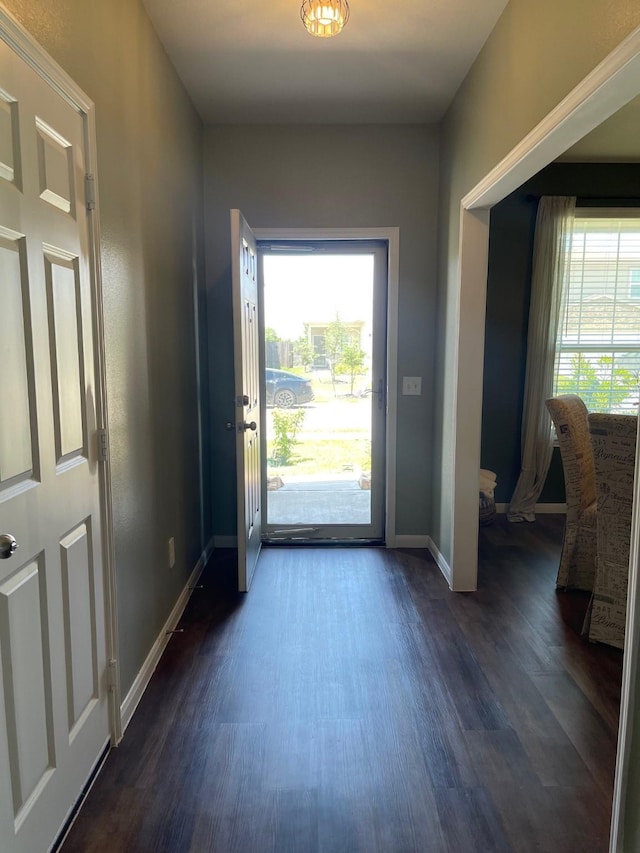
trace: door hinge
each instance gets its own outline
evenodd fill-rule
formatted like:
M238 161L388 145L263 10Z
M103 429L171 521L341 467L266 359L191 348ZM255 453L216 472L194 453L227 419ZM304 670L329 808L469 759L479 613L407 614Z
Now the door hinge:
M109 659L107 673L108 692L115 692L118 686L118 663L116 659Z
M109 448L108 433L106 429L99 429L96 431L97 439L97 446L98 460L105 463L109 457Z
M88 173L85 177L85 187L86 209L90 211L95 209L96 205L95 192L95 180L94 175Z

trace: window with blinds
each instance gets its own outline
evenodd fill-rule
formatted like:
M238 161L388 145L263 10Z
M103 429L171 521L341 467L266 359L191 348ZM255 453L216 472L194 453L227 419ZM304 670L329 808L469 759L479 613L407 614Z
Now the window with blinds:
M583 399L589 411L622 413L637 412L639 399L638 384L640 373L640 210L608 212L577 209L571 241L569 269L563 291L557 343L554 379L554 394L576 393Z

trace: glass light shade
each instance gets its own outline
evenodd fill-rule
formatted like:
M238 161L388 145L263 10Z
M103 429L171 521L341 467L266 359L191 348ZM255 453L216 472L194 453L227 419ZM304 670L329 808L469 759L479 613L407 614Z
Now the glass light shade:
M300 12L303 23L308 32L317 37L330 37L340 33L348 20L350 12L348 2L344 0L304 0Z

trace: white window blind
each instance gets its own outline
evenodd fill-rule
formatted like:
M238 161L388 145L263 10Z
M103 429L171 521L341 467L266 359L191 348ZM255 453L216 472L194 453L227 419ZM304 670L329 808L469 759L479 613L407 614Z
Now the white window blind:
M638 381L640 374L640 210L612 214L577 209L572 236L569 269L563 292L554 375L554 394L576 393L583 399L589 411L635 413L638 408Z

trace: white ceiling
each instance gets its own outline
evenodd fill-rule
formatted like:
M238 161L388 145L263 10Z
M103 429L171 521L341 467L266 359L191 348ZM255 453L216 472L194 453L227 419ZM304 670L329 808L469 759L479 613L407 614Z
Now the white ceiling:
M306 32L299 17L300 0L143 0L156 30L205 124L226 123L428 123L440 120L508 1L504 0L350 0L351 18L342 33L330 39L315 38Z

